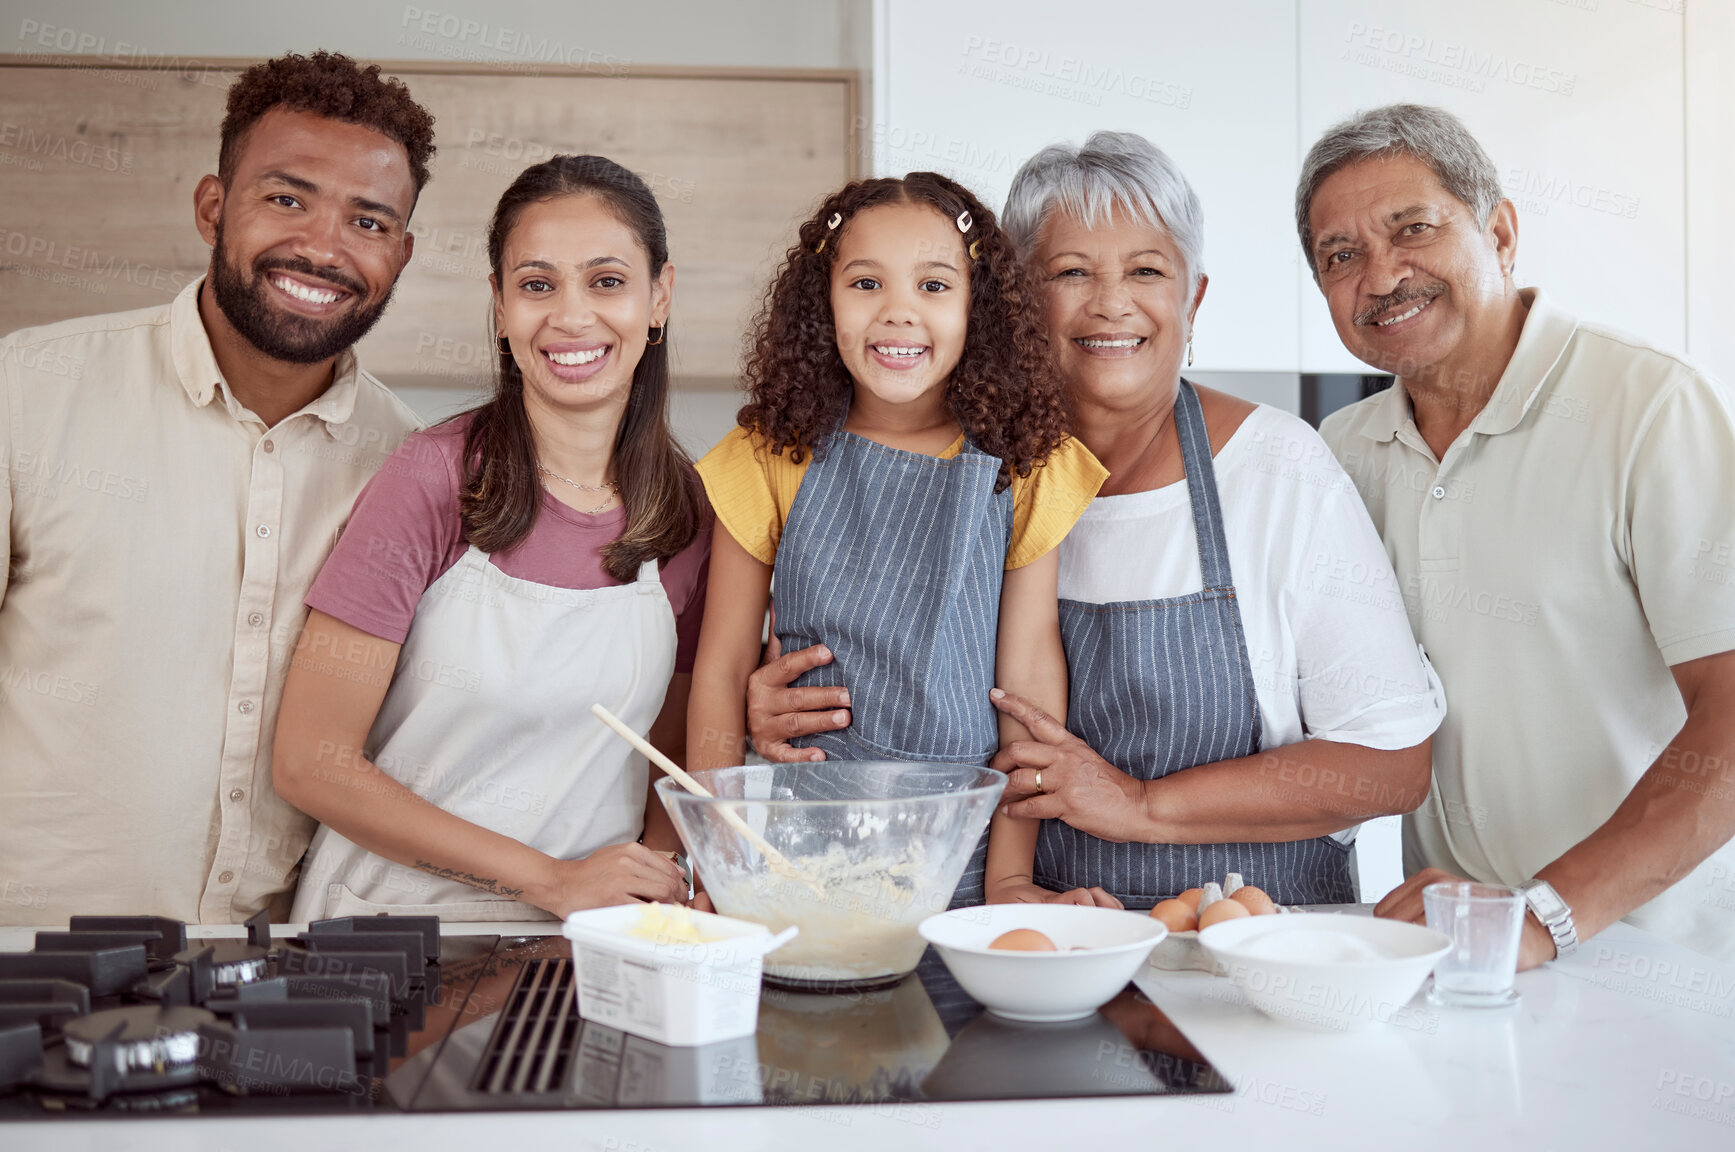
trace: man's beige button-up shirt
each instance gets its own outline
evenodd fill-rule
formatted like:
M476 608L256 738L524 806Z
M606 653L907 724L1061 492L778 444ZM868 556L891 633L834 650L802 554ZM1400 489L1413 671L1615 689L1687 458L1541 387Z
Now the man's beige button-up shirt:
M325 394L271 429L235 399L218 369L197 309L201 279L164 306L23 330L0 340L0 609L0 924L53 924L83 913L149 913L202 922L236 922L265 907L281 918L313 822L278 798L272 787L271 752L280 693L305 615L303 599L365 482L418 421L346 351Z
M1735 648L1735 400L1726 388L1677 357L1614 331L1579 322L1535 289L1524 289L1528 311L1519 342L1490 400L1439 461L1421 437L1402 384L1328 417L1321 432L1356 484L1392 559L1415 632L1444 683L1449 711L1433 743L1434 781L1429 799L1403 822L1406 873L1431 865L1491 883L1522 883L1604 823L1681 728L1687 716L1670 666ZM1735 960L1735 843L1628 918L1642 927L1714 955ZM1735 794L1735 763L1703 761L1695 752L1665 764L1678 788Z

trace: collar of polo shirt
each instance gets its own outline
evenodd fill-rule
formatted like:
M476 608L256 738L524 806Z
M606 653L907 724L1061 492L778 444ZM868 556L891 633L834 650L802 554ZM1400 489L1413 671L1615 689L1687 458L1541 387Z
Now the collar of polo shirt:
M1540 288L1522 288L1519 293L1528 310L1517 346L1492 396L1468 428L1477 433L1494 436L1514 430L1523 419L1567 347L1577 325L1576 317L1555 305ZM1389 388L1361 421L1360 434L1375 441L1389 442L1413 417L1409 395L1400 381Z
M238 413L238 408L217 364L198 309L199 293L206 277L200 277L185 287L171 304L171 335L175 367L181 384L195 406L202 407L212 402L221 392L231 412ZM347 349L337 357L332 385L295 415L308 414L320 420L330 429L346 424L353 416L357 397L359 362L353 349Z

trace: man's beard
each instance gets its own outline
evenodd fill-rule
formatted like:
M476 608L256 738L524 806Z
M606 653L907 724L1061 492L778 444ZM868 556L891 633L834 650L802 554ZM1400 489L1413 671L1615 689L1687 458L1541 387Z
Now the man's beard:
M396 283L375 306L354 305L351 311L322 320L295 315L271 303L266 295L274 290L267 280L268 272L279 269L342 288L358 301L366 298L366 287L358 281L316 268L306 259L264 258L255 263L251 279L230 261L220 220L217 226L210 284L215 302L237 332L264 355L280 361L307 365L328 360L354 345L373 327L390 301Z

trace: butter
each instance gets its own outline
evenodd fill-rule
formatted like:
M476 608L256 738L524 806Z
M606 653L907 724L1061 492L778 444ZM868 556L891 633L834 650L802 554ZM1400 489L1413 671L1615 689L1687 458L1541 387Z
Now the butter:
M680 905L652 903L644 907L636 924L627 929L626 935L663 944L692 944L709 942L721 938L709 936L702 932L690 909Z

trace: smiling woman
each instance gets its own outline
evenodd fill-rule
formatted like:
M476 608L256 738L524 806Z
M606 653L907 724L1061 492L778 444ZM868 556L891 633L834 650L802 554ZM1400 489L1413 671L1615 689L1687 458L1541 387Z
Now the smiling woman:
M1195 386L1180 375L1204 291L1201 204L1172 160L1140 136L1103 132L1079 147L1054 145L1025 162L1009 193L1008 224L1043 284L1046 320L1084 441L1112 473L1101 494L1060 548L1060 614L1072 688L1066 728L1009 695L997 703L1031 728L1035 741L1014 743L995 763L1010 771L1008 813L1040 824L1033 857L989 884L990 900L1075 900L1144 908L1235 871L1285 904L1354 900L1346 851L1360 818L1416 807L1426 794L1429 737L1444 713L1437 682L1417 652L1388 563L1353 488L1312 429L1292 417ZM1351 784L1334 793L1322 780Z
M588 707L600 701L678 761L684 759L684 714L705 589L709 534L702 487L668 429L666 338L675 281L660 211L642 180L601 156L559 156L524 171L500 200L489 233L490 283L499 348L496 395L482 407L408 440L369 486L307 601L312 610L301 650L286 686L274 768L279 791L324 823L309 849L293 911L297 920L376 911L425 911L468 920L521 920L639 899L682 899L687 888L669 856L678 843L661 807L650 801L646 762L600 727ZM428 874L418 885L387 884L388 860ZM394 669L389 685L366 669Z

